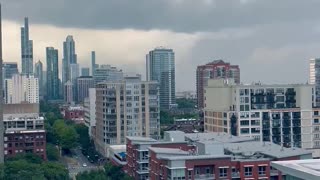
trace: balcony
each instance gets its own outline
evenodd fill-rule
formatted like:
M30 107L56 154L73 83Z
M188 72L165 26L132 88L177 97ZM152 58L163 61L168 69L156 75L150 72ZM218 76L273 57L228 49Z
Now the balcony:
M240 178L240 173L238 172L232 172L231 177L234 178Z
M194 177L195 180L214 180L215 178L215 174L196 174Z

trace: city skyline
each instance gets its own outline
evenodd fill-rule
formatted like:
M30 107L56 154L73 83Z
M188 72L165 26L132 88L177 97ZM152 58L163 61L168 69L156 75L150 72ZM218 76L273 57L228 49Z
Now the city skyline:
M37 10L34 1L27 2L20 2L21 6L14 6L14 2L4 1L4 33L9 36L4 38L4 43L9 44L4 49L4 61L19 61L19 52L20 42L17 34L25 16L29 17L30 37L34 42L34 59L44 60L45 54L44 47L49 46L55 46L62 54L62 47L61 43L67 34L72 34L76 38L78 59L81 65L90 60L90 52L95 49L97 56L97 64L107 63L127 71L142 72L144 77L144 55L146 51L158 46L163 46L176 50L176 66L181 68L177 68L177 91L186 90L196 90L188 81L195 82L195 65L207 63L215 59L224 59L233 64L239 64L244 73L242 75L242 81L248 83L257 80L267 83L289 83L294 82L305 83L308 79L308 60L320 55L318 51L320 44L315 38L320 34L316 17L313 10L320 2L294 2L290 1L276 2L280 7L284 7L286 3L290 3L290 7L295 8L302 7L303 9L297 14L287 9L281 11L273 5L274 1L238 1L222 2L221 0L211 4L204 0L197 3L176 0L171 2L167 1L159 2L159 6L165 11L160 14L177 15L177 19L182 21L175 24L166 15L163 20L153 22L147 17L146 25L136 19L129 23L125 23L119 20L111 22L110 18L94 20L95 16L104 14L97 8L97 12L81 21L71 21L70 17L53 19ZM67 3L63 7L59 7L59 3L50 2L50 14L59 16L57 9L61 9L65 16L73 1ZM186 14L191 5L195 7L194 11L199 12L203 11L188 23L181 20ZM221 11L228 7L233 8L236 18ZM251 17L241 11L257 12L259 18ZM196 27L187 25L194 23L194 19L204 18ZM282 67L289 63L293 66L292 70L287 70L283 73ZM110 9L117 9L119 4L106 1L104 4L110 3ZM181 10L176 13L170 11L178 2ZM269 10L275 13L268 17L262 7L269 7ZM99 7L97 3L93 2L87 9ZM144 7L148 6L152 9L156 6L146 1ZM219 23L208 23L206 17L214 17L210 22L214 21ZM209 8L220 10L216 12L202 10ZM27 11L21 7L30 7L31 11ZM218 17L224 17L225 21L219 21ZM84 16L76 11L80 19ZM139 10L127 12L135 14ZM64 23L58 20L64 18ZM276 62L279 66L273 66ZM123 15L129 17L128 13ZM167 24L163 21L168 20ZM269 74L270 70L274 73ZM242 20L248 18L248 21Z

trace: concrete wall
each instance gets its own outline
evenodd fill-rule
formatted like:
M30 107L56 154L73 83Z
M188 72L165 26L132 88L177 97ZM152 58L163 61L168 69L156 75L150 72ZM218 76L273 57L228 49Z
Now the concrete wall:
M40 112L39 108L39 104L38 103L32 104L24 103L26 104L3 104L3 114L22 114L31 113L35 113L39 114Z

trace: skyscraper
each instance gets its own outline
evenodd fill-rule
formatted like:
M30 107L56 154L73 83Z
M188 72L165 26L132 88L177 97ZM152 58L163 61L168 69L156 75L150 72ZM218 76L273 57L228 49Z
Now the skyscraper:
M175 106L176 106L175 95L175 57L174 53L172 49L158 48L155 49L149 52L150 53L146 55L146 71L147 81L158 81L160 86L160 108L163 110L167 110Z
M18 68L18 66L16 62L3 62L3 69L4 77L2 78L7 79L12 78L13 73L14 74L18 74L19 73Z
M95 68L95 77L94 75L95 84L97 84L104 81L119 81L123 80L123 74L122 70L120 70L115 67L113 67L109 65L101 65Z
M25 75L29 76L29 75L33 74L33 41L29 39L29 28L28 19L29 18L25 17L24 22L24 27L21 27L21 46L22 70L22 74Z
M92 51L91 54L91 75L94 76L95 74L94 75L96 66L95 57L95 51Z
M47 69L47 99L50 100L54 100L59 99L59 95L60 87L59 79L58 62L58 50L53 48L54 47L47 47L46 50Z
M75 43L73 39L73 36L69 35L68 35L65 42L63 44L63 57L62 62L63 60L62 67L62 84L66 83L67 81L71 80L70 68L70 64L76 64L77 62L77 56L75 53Z
M318 107L320 107L320 58L313 58L315 59L310 59L309 68L309 82L310 84L314 84L315 86L316 95L315 100L317 108Z
M79 76L79 64L70 64L70 68L71 80L70 80L72 84L73 96L73 101L77 101L77 79Z
M92 76L81 76L77 78L77 101L81 103L83 103L85 98L89 97L89 88L94 88L94 80Z
M73 88L72 90L73 85L71 81L70 80L68 81L64 84L64 99L67 104L70 104L74 102Z
M222 60L215 60L211 62L204 65L201 65L197 67L196 76L196 87L197 93L198 105L199 109L204 107L204 89L208 84L208 80L211 79L217 79L221 78L223 79L234 78L235 82L235 83L239 84L240 82L240 69L238 65L232 65L229 63L225 62Z
M4 133L3 116L3 93L0 93L0 163L4 163ZM0 6L0 66L2 67L2 61L3 63L2 56L2 22L1 7L1 3ZM3 76L2 69L1 67L0 69L0 82L3 82ZM0 92L3 92L3 83L0 83Z
M81 68L81 76L89 76L90 72L90 68Z
M39 95L42 96L44 95L44 86L43 71L43 65L41 61L40 60L36 63L35 64L35 77L38 78L39 86Z

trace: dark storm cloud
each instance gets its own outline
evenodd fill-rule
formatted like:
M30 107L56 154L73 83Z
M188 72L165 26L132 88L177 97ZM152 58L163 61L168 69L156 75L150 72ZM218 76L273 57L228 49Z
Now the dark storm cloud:
M3 0L2 4L4 11L4 18L11 20L21 21L22 17L26 16L30 17L32 23L47 24L64 27L94 28L99 29L120 29L127 28L147 30L152 29L162 29L183 32L208 31L214 31L225 28L243 27L252 26L259 24L267 24L281 22L296 22L318 18L318 12L320 5L320 0L234 0Z

